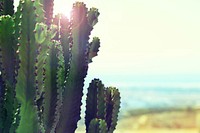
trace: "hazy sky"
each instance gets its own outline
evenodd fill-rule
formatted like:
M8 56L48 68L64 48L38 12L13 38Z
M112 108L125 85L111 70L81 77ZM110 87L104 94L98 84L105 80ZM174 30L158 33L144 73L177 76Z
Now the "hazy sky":
M92 36L99 36L101 40L101 46L99 54L90 65L88 79L92 77L99 77L104 79L102 80L111 80L121 79L129 81L137 79L136 77L143 78L150 78L154 76L158 80L160 75L165 80L171 80L171 78L179 77L183 80L193 80L200 81L200 5L200 0L82 0L90 7L94 7L98 8L100 12L99 21L92 32ZM72 6L73 0L55 0L56 12L66 9L68 13ZM56 3L58 2L63 4Z

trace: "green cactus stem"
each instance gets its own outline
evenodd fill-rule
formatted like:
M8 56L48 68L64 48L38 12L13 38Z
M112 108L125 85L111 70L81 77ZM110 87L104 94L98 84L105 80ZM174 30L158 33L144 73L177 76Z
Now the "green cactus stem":
M57 104L56 104L58 99L57 98L57 89L58 91L57 84L57 74L58 62L58 58L56 57L57 51L55 44L51 46L51 49L50 49L48 58L46 62L46 74L47 78L45 80L45 92L44 99L45 97L44 106L44 122L45 128L47 133L51 131L52 129L53 124L52 123L54 120L55 115L55 111Z
M106 90L106 119L105 119L107 123L108 129L108 133L113 133L113 132L115 129L117 124L118 116L120 105L120 94L117 88L113 87L108 87Z
M44 23L46 19L45 17L45 13L43 3L42 5L41 0L33 0L35 1L34 4L35 9L34 7L35 10L35 13L37 17L36 18L36 22L39 23ZM49 28L51 25L50 23Z
M95 79L90 83L90 87L89 85L88 90L86 102L86 110L85 114L86 112L85 120L86 128L86 132L88 132L89 126L90 123L92 119L96 118L103 119L105 118L106 109L105 98L105 88L101 81L99 79Z
M44 105L44 123L46 131L46 133L54 132L57 122L59 118L59 110L62 103L62 87L64 82L63 69L61 68L62 64L63 63L58 60L62 58L59 52L58 44L59 44L58 42L54 42L54 43L51 47L48 58L46 62L46 68L45 66L46 72L45 86ZM63 62L63 59L62 60ZM58 70L59 69L61 70Z
M0 3L0 15L3 15L3 1L1 0Z
M44 6L45 15L46 19L46 23L49 27L52 23L53 17L53 12L54 0L41 0L41 2Z
M57 32L54 38L54 40L55 40L59 41L60 31L60 14L58 14L54 16L53 20L53 24L57 26L58 28Z
M14 7L13 3L14 5L14 0L0 0L0 15L8 15L12 16L14 13Z
M74 132L77 126L77 123L80 118L80 113L81 99L83 94L84 78L86 77L88 66L88 61L89 41L88 43L90 33L93 28L90 24L91 22L89 21L87 16L88 12L87 8L84 6L86 5L81 2L76 2L73 7L72 14L73 17L71 21L72 21L72 32L73 44L71 52L72 58L70 64L70 68L69 75L66 82L63 101L63 106L61 112L61 116L58 125L56 129L56 132L70 132L70 133ZM66 115L66 114L70 114L71 115Z
M19 101L21 105L20 110L20 116L21 118L19 126L17 130L17 133L25 133L29 132L30 133L34 133L39 132L38 118L37 115L37 108L34 101L36 92L35 86L34 81L35 83L35 66L36 58L37 52L36 54L37 48L36 43L34 35L34 31L36 23L36 16L37 18L35 11L34 1L28 0L21 2L21 32L19 39L19 51L20 67L18 72L16 90L17 98Z
M46 77L45 76L46 69L45 67L48 56L47 54L49 51L49 47L51 47L52 43L51 39L55 36L57 29L57 27L53 25L52 25L50 29L48 29L47 25L43 23L37 23L34 30L36 43L38 47L37 48L37 54L35 66L35 81L36 93L35 100L38 108L38 112L40 124L41 129L44 130L43 119L43 115L42 117L43 112L42 105L43 107L45 89L44 82Z
M90 41L90 45L89 58L89 63L93 62L92 61L92 58L96 56L97 56L98 50L99 52L100 43L100 39L98 37L94 37L92 41L91 43Z
M1 78L3 78L1 84L1 94L3 98L0 103L1 105L3 102L3 106L0 105L1 106L0 113L0 118L4 118L1 120L0 121L0 131L3 133L9 132L9 130L12 126L12 122L14 119L14 114L16 110L15 106L14 108L14 104L18 104L16 103L15 94L15 85L16 81L15 76L16 76L15 71L16 57L17 55L15 50L17 46L15 42L14 35L14 22L12 18L8 15L4 16L1 16L0 19L0 35L1 63Z
M105 120L94 118L96 119L92 119L89 126L89 130L88 133L107 133L107 125L105 121Z
M61 44L63 51L64 58L65 72L65 76L67 79L69 72L70 64L72 56L71 53L71 49L73 44L72 31L71 32L72 28L72 24L68 18L64 15L61 15L60 23L61 27L60 32L60 38Z

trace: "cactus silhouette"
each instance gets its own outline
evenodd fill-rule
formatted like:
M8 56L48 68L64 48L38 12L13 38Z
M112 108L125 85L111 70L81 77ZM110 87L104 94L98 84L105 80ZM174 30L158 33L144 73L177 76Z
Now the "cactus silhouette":
M80 120L81 102L83 94L84 80L87 74L88 64L92 62L92 58L96 56L99 50L100 44L100 39L95 37L89 42L91 32L98 21L99 12L95 7L88 10L83 2L77 2L73 5L71 19L61 14L53 15L53 10L54 0L20 0L16 12L14 12L13 0L0 0L0 133L74 133L77 127L77 122ZM89 86L86 103L86 119L85 121L87 133L112 133L116 127L120 104L120 97L118 89L111 87L105 88L99 79L94 79Z

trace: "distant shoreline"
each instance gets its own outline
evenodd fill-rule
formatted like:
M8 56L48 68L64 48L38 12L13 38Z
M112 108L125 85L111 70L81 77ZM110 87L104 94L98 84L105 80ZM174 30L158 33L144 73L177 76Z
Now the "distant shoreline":
M184 107L179 107L175 108L177 107L167 108L169 107L165 108L153 108L147 109L143 108L139 109L129 109L126 111L120 112L122 113L124 113L120 115L122 115L121 118L125 118L131 116L137 116L149 114L153 114L166 112L175 111L195 111L200 110L200 107L192 107L186 106Z

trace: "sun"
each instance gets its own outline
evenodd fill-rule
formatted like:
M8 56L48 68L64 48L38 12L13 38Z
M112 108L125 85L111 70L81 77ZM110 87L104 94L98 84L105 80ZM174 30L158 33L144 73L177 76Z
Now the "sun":
M54 3L54 15L59 14L57 13L61 14L65 14L63 15L67 16L68 19L70 19L72 7L72 4L76 1L72 0L55 0Z

